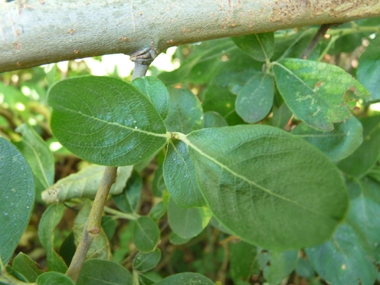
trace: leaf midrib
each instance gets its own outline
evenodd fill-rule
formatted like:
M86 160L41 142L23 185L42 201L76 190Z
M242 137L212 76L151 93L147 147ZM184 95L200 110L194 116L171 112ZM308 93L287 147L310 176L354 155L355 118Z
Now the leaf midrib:
M108 125L112 125L129 130L133 132L139 132L147 134L153 136L166 138L166 139L170 137L170 134L166 132L165 134L162 134L150 132L144 130L132 128L124 125L122 125L116 122L112 122L106 121L96 117L90 116L84 113L69 109L62 106L59 106L59 109L63 109L69 112L74 113L87 118L93 119L93 120L101 122Z
M258 188L272 196L276 197L289 203L291 203L307 211L317 215L320 216L324 217L326 215L323 215L294 201L287 198L283 196L273 192L270 190L262 186L235 172L231 169L217 160L205 153L193 144L190 141L184 134L177 134L179 135L179 139L186 143L187 145L191 147L201 155L208 159L219 166L220 167L226 170L236 177L240 178L248 183L253 185Z

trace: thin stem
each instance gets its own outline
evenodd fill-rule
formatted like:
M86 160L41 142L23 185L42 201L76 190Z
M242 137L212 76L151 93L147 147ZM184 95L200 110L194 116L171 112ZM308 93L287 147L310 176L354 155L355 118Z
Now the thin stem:
M107 197L112 185L115 181L117 172L117 167L106 167L98 190L88 219L80 242L78 246L66 275L70 277L75 283L78 278L89 248L93 240L101 231L101 220L104 207Z
M310 55L314 49L332 25L333 24L322 24L313 38L310 42L307 47L302 54L300 58L303 59L307 59Z
M317 61L318 61L322 60L329 50L333 44L340 36L341 35L336 35L332 37L329 42L327 46L318 58Z
M135 63L134 72L133 70L132 80L134 80L136 78L145 76L146 73L149 67L149 65L147 65L140 63L136 61Z
M113 209L109 207L105 206L104 208L104 212L115 215L116 217L129 220L138 220L136 219L140 216L139 215L135 213L133 214L124 213L120 211Z

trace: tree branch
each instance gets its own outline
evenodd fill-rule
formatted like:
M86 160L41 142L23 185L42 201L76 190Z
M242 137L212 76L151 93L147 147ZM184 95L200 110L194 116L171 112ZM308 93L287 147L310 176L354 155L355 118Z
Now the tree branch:
M101 231L101 220L104 206L109 192L112 185L115 181L117 172L117 167L106 167L97 193L81 239L73 258L69 268L66 273L75 283L78 278L90 246L93 240Z
M321 0L317 1L265 0L163 0L159 1L153 0L138 1L130 0L110 0L76 1L58 0L54 1L28 0L27 5L16 1L0 4L0 72L20 69L65 60L116 53L132 54L154 45L154 49L159 53L171 46L225 37L256 33L316 24L339 23L365 18L380 16L380 2L376 0L353 0L341 1Z

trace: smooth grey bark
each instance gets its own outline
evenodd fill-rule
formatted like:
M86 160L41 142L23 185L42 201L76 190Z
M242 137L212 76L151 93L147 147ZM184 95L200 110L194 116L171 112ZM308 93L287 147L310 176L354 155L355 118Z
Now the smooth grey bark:
M92 56L117 53L133 54L145 48L150 48L159 53L171 46L218 38L263 32L302 26L329 23L338 23L365 18L380 16L380 1L376 0L87 0L18 0L0 4L0 72L26 68L43 64Z

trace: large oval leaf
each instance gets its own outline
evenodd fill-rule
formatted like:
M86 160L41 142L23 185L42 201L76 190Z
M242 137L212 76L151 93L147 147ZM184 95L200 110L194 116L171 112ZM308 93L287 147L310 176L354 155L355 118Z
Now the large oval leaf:
M0 224L0 255L4 265L9 261L29 221L33 207L34 201L34 190L33 175L29 166L21 154L13 145L3 138L0 137Z
M363 98L369 96L368 91L349 74L342 69L336 66L318 62L296 59L285 59L275 63L273 69L278 89L288 106L296 116L312 127L316 129L328 131L333 129L333 123L345 121L346 119L351 118L350 107L355 107L355 101L350 101L351 98ZM352 97L348 93L348 89L355 94Z
M117 166L132 165L144 160L161 148L167 142L166 128L161 117L150 100L133 85L115 78L105 77L86 76L82 77L71 78L55 83L49 91L48 103L53 109L51 120L51 127L54 134L62 145L75 154L86 160L100 165Z
M274 127L259 125L245 125L239 126L200 130L186 136L180 135L180 139L188 144L190 156L195 165L197 180L205 199L217 219L230 231L248 242L269 249L296 249L320 243L329 239L344 216L348 206L348 195L341 175L334 164L318 150L301 139Z

